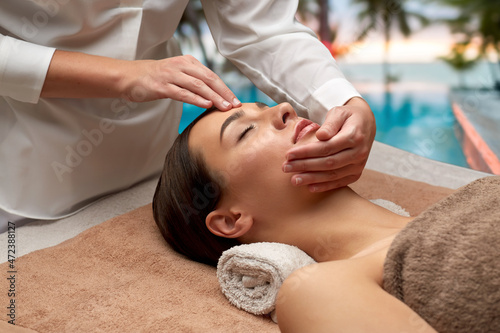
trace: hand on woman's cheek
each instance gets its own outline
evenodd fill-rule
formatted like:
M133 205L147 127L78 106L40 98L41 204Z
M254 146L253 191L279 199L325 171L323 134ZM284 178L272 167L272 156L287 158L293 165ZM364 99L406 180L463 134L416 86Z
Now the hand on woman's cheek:
M320 140L307 146L295 147L289 151L287 156L288 160L283 166L283 172L295 173L292 177L292 185L307 185L312 192L326 191L345 186L359 179L367 161L375 135L376 128L374 116L368 104L360 98L353 98L346 105L332 109L329 113L322 128L316 133Z

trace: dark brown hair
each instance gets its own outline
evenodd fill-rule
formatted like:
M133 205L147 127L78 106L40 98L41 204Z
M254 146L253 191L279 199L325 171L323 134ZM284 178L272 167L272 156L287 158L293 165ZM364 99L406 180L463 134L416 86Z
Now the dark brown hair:
M212 108L207 110L195 119L175 140L166 157L163 171L158 182L152 203L154 219L164 238L173 249L196 261L215 266L222 252L233 246L240 244L236 239L230 239L217 236L211 233L206 226L205 221L207 215L215 209L221 197L222 187L221 178L215 176L214 172L209 171L202 156L199 152L189 152L188 137L193 126L203 117L216 110Z

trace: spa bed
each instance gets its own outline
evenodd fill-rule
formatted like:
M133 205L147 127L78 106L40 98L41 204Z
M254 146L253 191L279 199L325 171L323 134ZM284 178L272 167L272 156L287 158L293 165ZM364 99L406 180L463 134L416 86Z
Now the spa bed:
M251 315L230 305L220 291L214 268L187 260L167 247L153 221L150 204L157 180L151 179L125 191L105 198L70 217L56 221L34 222L16 229L15 238L16 253L14 286L16 295L10 298L7 291L12 287L8 278L11 274L7 257L8 233L0 234L0 259L1 265L0 302L4 310L0 318L0 332L114 332L279 332L278 327L268 318ZM395 202L414 216L463 185L488 174L429 160L375 141L364 175L352 187L368 199L385 199ZM10 320L4 307L9 306L11 299L15 299L15 327L6 323Z

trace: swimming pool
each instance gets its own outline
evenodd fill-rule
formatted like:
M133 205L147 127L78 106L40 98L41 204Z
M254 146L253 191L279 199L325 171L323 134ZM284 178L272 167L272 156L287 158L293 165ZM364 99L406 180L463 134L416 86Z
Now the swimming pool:
M375 116L377 124L376 140L401 149L435 160L464 167L469 167L457 137L460 137L460 129L452 111L448 88L439 84L397 84L392 87L392 92L387 92L380 88L372 87L368 89L358 89L370 105Z
M399 84L392 85L389 93L379 84L354 84L370 105L374 113L377 124L376 140L401 149L435 160L464 167L468 167L467 163L456 134L458 129L456 120L453 115L446 86L434 84ZM272 106L276 104L267 96L250 84L240 84L235 85L227 84L242 102L249 102L260 101ZM182 131L203 109L185 103L179 131Z

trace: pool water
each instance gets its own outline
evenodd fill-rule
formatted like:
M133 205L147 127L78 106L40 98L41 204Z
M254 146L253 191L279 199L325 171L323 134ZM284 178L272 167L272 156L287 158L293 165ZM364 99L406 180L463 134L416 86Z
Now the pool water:
M469 167L457 137L460 136L460 129L452 111L448 90L436 85L408 85L404 87L395 87L393 92L371 89L371 92L361 93L371 107L376 119L377 129L376 140L412 153L435 160L464 167Z
M356 86L373 110L376 119L377 129L376 140L383 143L435 160L464 167L469 167L456 135L457 123L453 115L447 89L442 86L431 85L417 85L399 84L392 87L390 92L379 86ZM263 102L271 106L276 104L266 95L261 92L252 84L240 86L229 86L242 102L251 102L258 101ZM204 110L185 103L179 129L179 133Z

